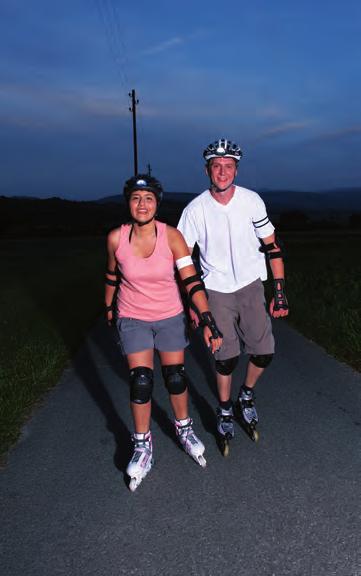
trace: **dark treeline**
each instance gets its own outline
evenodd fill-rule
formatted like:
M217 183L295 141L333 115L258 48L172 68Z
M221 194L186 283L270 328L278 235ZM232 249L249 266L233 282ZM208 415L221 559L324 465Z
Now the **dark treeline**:
M42 199L32 199L0 197L0 237L40 236L86 235L90 234L102 235L109 229L116 226L122 217L119 205L113 204L104 205L92 202L80 202L63 200L58 198Z
M127 221L128 213L126 206L119 202L84 202L64 200L57 198L44 199L22 198L12 198L1 196L0 201L0 237L5 238L40 236L82 236L89 235L104 236L111 229ZM350 214L345 218L340 218L336 213L330 214L319 213L316 218L302 211L293 210L279 213L270 213L271 218L280 230L306 230L318 228L361 228L361 213ZM164 201L160 208L158 216L160 220L175 226L186 203L175 201Z
M128 211L124 204L117 202L82 202L63 200L59 198L41 199L11 198L1 196L0 201L0 237L6 238L36 236L63 236L104 235L113 228L128 220ZM172 225L176 225L181 213L185 203L170 202L162 205L159 212L160 219Z

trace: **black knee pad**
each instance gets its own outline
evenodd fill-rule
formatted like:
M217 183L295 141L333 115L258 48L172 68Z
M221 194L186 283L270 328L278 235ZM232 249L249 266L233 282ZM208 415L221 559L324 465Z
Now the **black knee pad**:
M139 404L145 404L151 399L153 387L153 370L147 367L139 366L130 370L130 398L132 402Z
M216 360L216 370L219 374L224 375L229 375L232 373L236 366L238 361L238 356L223 360Z
M274 355L272 354L268 354L264 355L251 355L250 358L250 362L251 362L257 367L261 368L265 368L270 364L272 360Z
M187 385L184 368L184 364L179 364L175 365L168 365L162 366L162 372L166 387L169 393L176 395L183 393L187 389Z

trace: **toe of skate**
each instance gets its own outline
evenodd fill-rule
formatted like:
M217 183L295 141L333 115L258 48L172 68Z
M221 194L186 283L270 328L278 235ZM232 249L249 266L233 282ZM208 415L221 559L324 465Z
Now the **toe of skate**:
M195 458L196 462L203 468L207 467L206 466L206 460L204 456L202 455L197 455L199 456Z
M133 479L132 477L129 483L129 488L131 492L134 492L137 488L141 482L141 479L138 479L134 477Z
M127 470L128 475L130 478L129 484L129 488L131 492L134 492L142 482L144 479L148 474L154 464L154 459L152 459L149 468L148 468L140 473L140 474L136 473L132 470L130 470L131 473L130 475ZM131 474L135 474L132 476Z

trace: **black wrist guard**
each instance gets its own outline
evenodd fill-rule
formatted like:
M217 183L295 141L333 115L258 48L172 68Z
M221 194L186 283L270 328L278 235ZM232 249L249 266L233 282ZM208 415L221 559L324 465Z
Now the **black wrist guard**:
M208 296L205 287L204 283L199 274L198 273L194 275L186 278L183 281L184 286L186 286L192 283L197 282L190 290L188 294L188 298L189 298L191 305L192 303L192 299L194 294L198 291L204 291L208 300Z
M113 311L113 304L109 305L110 306L106 305L105 306L105 310L106 312Z
M274 297L274 311L285 310L289 310L288 302L284 291L285 281L284 279L273 279Z
M276 234L275 241L267 244L261 239L260 241L261 243L259 250L262 253L264 253L268 261L275 259L284 259L284 248L283 243ZM276 249L278 251L272 251Z
M105 283L110 286L114 287L118 287L119 283L119 281L117 280L113 280L106 277L105 278Z
M212 338L216 339L223 336L222 335L216 325L215 321L211 312L207 311L200 314L200 325L204 327L205 326L207 326L210 330L212 334Z

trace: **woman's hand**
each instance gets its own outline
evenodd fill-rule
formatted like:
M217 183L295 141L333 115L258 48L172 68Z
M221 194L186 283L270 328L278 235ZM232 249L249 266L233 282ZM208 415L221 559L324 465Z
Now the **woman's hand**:
M109 327L113 325L113 310L109 310L107 311L106 312L106 318L107 324Z
M199 325L199 317L197 313L193 310L191 306L188 308L190 320L191 328L195 330Z

